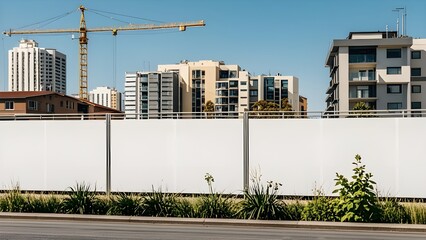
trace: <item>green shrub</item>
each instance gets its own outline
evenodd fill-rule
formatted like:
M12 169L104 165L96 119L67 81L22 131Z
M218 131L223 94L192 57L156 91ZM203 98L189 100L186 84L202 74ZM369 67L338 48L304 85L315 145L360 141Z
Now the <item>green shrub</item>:
M280 183L275 183L271 181L267 182L266 187L261 184L260 177L261 176L252 178L252 184L249 189L244 191L244 199L241 203L240 209L238 213L240 217L250 219L275 220L280 220L288 218L286 210L286 206L284 202L279 200L277 194L278 190L281 185Z
M407 212L405 208L394 199L384 199L386 200L380 202L379 204L380 210L380 222L383 223L408 223L410 220Z
M119 215L134 216L141 215L142 211L142 199L139 195L129 194L120 193L118 196L115 196L111 197L111 206L109 210L108 209L108 214L113 215Z
M201 196L197 202L196 207L196 216L202 218L230 218L235 215L235 211L233 205L233 203L230 198L225 197L221 194L214 192L212 183L214 182L213 176L206 172L205 179L209 188L209 194Z
M23 194L20 192L19 187L15 187L15 188L4 195L0 200L0 211L7 212L21 212L25 211L26 205L26 200Z
M27 195L26 197L26 201L25 212L44 213L59 213L61 210L61 206L62 202L61 199L53 195L43 196L45 195Z
M335 213L336 203L337 203L335 199L329 198L322 195L317 195L314 199L307 204L303 210L302 215L302 220L307 221L334 221L338 220L338 219Z
M418 203L413 203L405 204L404 207L408 215L409 219L409 223L416 224L426 224L426 204L417 202Z
M70 187L70 192L68 192L68 196L63 201L62 209L64 213L81 214L96 214L96 205L101 202L97 201L97 196L95 192L90 190L90 185L83 182L82 184L77 183L75 187Z
M177 194L163 193L161 189L155 191L153 187L152 193L150 193L143 198L142 207L142 215L147 216L166 217L170 217L180 215L177 213L180 202L178 198L180 196Z
M302 220L302 214L305 207L305 204L303 204L298 201L295 202L286 204L286 211L287 215L286 219L290 220L294 220L297 221Z
M350 181L345 177L336 173L337 178L335 179L337 188L333 193L339 193L339 197L336 201L335 212L341 221L360 222L374 222L379 220L380 216L380 209L378 205L377 197L374 188L375 182L371 179L373 175L365 172L365 165L361 165L361 156L357 154L353 163L355 166L353 170L354 174L351 181Z

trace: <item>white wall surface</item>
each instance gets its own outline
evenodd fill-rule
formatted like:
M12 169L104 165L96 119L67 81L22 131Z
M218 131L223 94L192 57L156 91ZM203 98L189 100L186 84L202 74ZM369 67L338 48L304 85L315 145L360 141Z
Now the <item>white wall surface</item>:
M205 173L210 173L215 178L214 187L219 191L240 193L242 186L242 120L237 119L231 120L185 120L143 120L113 121L111 130L112 138L112 191L150 191L152 187L157 188L161 187L164 192L177 192L196 193L207 192L208 188L204 179Z
M0 189L8 189L17 184L24 190L47 190L62 191L71 186L75 186L76 182L85 182L101 191L105 190L105 157L106 153L105 146L105 121L73 121L0 121Z
M264 182L272 180L283 184L282 194L295 195L313 195L313 188L321 188L329 196L334 189L335 172L351 177L355 154L360 154L368 172L372 173L382 196L426 198L426 190L421 186L426 180L426 163L424 159L426 151L422 137L426 135L426 118L352 118L348 119L250 119L250 169L260 172ZM242 119L179 120L112 120L111 132L112 142L112 191L150 191L152 187L168 192L199 193L208 191L204 176L206 172L212 174L215 179L214 186L217 191L228 193L242 193ZM64 190L78 182L84 181L97 186L97 190L105 190L105 121L0 121L0 189L10 189L11 184L18 182L23 190Z

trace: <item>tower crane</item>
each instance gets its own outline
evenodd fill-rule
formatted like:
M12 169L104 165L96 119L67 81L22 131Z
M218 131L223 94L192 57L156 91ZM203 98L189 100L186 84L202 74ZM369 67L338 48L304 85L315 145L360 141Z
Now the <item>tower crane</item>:
M79 33L79 61L80 65L79 78L79 95L80 99L88 100L88 94L87 90L88 86L88 75L87 77L88 63L87 59L88 53L88 40L87 33L92 32L106 32L110 31L115 37L119 31L147 30L164 29L168 29L177 28L181 31L185 31L187 27L200 27L205 26L204 20L192 22L167 23L161 24L133 24L128 26L116 27L107 27L87 28L84 13L86 9L82 4L79 8L81 13L80 20L80 27L77 29L58 29L36 30L23 30L19 31L9 30L2 33L9 36L13 35L40 34L74 33Z

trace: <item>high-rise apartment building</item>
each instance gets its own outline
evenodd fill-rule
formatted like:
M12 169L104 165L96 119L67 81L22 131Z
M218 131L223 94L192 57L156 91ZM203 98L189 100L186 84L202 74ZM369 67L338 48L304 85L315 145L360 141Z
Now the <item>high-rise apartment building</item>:
M426 107L426 94L421 92L426 90L426 60L426 39L414 39L410 37L399 37L396 32L352 32L346 39L334 40L327 56L326 65L330 70L330 83L328 88L326 102L328 111L339 111L343 112L352 110L357 102L364 102L375 110L420 109Z
M249 98L250 110L255 103L260 100L263 100L276 103L281 105L283 99L288 99L288 103L292 105L292 111L300 111L299 102L299 81L297 77L291 76L281 76L279 73L275 76L268 76L264 75L254 76L250 77Z
M122 95L119 91L114 88L106 87L97 87L97 88L89 92L89 101L94 103L121 111L121 107Z
M180 103L180 86L178 73L172 72L135 72L131 73L126 73L125 86L125 99L124 103L125 109L125 113L128 114L128 118L158 118L168 113L181 112Z
M37 41L24 39L20 41L19 46L14 48L8 52L8 58L9 62L8 67L8 91L52 91L65 94L66 92L66 55L53 49L39 48Z

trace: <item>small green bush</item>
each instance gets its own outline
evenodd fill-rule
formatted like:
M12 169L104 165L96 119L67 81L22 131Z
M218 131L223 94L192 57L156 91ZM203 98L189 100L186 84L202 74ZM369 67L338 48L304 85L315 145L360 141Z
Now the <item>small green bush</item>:
M20 192L19 187L15 187L14 189L10 191L6 194L0 199L0 211L7 212L21 212L25 211L26 205L26 201L25 196Z
M62 202L61 199L53 195L43 196L45 195L37 195L31 194L26 196L26 199L25 212L44 213L59 213L61 210L61 206Z
M141 215L142 211L142 199L139 195L129 194L120 193L118 196L115 196L111 197L111 206L108 211L109 216L110 215L117 215L134 216Z
M286 208L287 217L285 218L288 220L293 220L298 221L302 220L302 214L305 207L305 204L303 204L298 201L291 203L287 203Z
M230 218L235 215L235 211L233 206L233 202L229 198L225 197L221 194L214 192L213 188L213 184L214 180L213 176L206 172L205 179L207 183L209 188L209 194L201 196L196 204L196 216L202 218Z
M355 166L353 170L354 173L351 181L342 175L336 173L336 185L338 188L332 192L335 193L339 193L339 197L336 201L335 212L336 214L342 222L346 221L353 222L377 222L380 218L380 211L376 194L374 188L375 182L371 179L373 175L370 173L366 173L365 166L361 164L361 156L357 154L353 163Z
M161 188L157 191L153 188L151 193L150 193L143 198L142 207L142 215L146 216L167 217L172 217L178 215L177 210L179 206L180 202L178 198L179 196L178 194L164 193L162 192Z
M64 213L81 214L96 214L96 209L97 204L102 204L97 198L95 191L91 191L90 185L83 182L82 184L77 183L75 187L70 187L70 191L66 197L63 202L62 209Z
M426 205L425 203L421 203L417 202L415 203L413 203L405 204L404 207L409 217L409 223L416 224L426 224Z
M252 184L249 189L244 191L244 199L241 203L240 211L239 209L238 214L241 218L251 219L274 220L283 220L288 218L286 210L286 205L283 201L279 200L277 194L278 190L281 185L280 183L275 183L271 181L267 182L266 187L262 185L259 177L252 177Z
M338 217L337 217L335 212L336 204L337 203L335 199L329 198L322 195L318 195L311 201L307 204L303 210L302 215L302 220L307 221L334 221L338 220Z
M408 214L405 208L394 199L384 199L386 200L380 202L379 204L380 212L380 221L378 222L385 223L409 223L410 219Z

